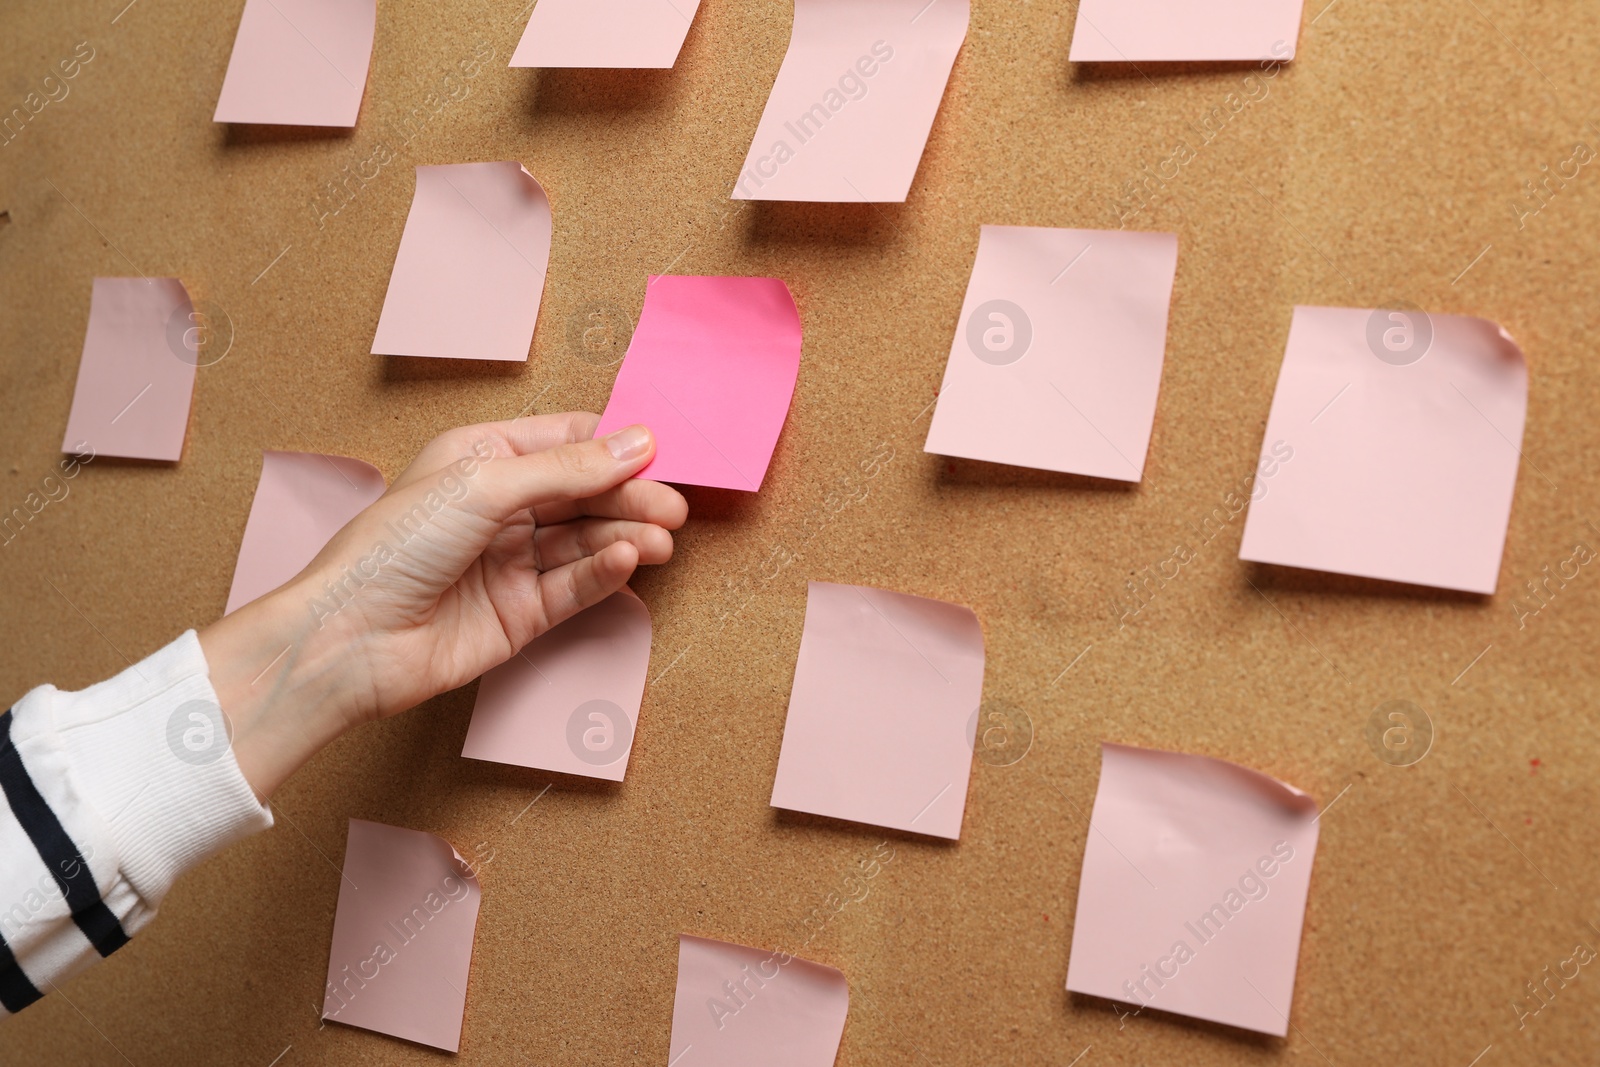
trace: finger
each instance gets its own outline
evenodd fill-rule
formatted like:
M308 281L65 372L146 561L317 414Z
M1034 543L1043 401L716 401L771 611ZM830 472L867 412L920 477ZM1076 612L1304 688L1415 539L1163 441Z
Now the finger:
M490 519L502 522L521 510L561 501L583 499L604 493L636 474L654 458L655 440L646 427L637 424L617 431L604 438L566 444L530 454L486 462L477 468L474 490L466 499L468 508Z
M628 542L620 540L596 554L543 573L538 578L539 602L543 609L546 631L581 611L597 603L619 590L633 573L639 561L637 550Z
M636 478L625 482L615 488L586 499L557 501L535 508L535 518L541 523L552 524L586 516L646 522L671 531L681 528L688 517L688 503L679 491L662 483Z
M657 565L669 561L674 550L671 533L654 524L606 519L584 518L554 525L536 527L534 534L536 557L541 570L550 570L592 555L619 541L627 541L636 548L640 564Z
M495 424L502 429L504 439L509 442L520 456L565 444L591 440L600 422L600 416L593 413L580 411L553 415L526 417Z
M588 412L567 412L461 426L442 433L425 445L390 488L402 487L443 471L448 465L467 459L483 461L501 457L525 455L562 445L592 439L600 417Z

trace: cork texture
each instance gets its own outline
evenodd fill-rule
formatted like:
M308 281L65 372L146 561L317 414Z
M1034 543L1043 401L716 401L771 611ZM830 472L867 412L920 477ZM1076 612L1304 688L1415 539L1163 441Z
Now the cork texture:
M1580 4L1308 2L1296 59L1265 82L1252 64L1068 64L1075 5L979 0L907 204L746 204L727 200L788 41L789 3L705 0L673 71L507 70L526 12L477 0L382 0L366 97L354 132L228 128L211 122L241 3L68 1L8 6L0 104L17 106L85 40L95 55L0 153L1 506L19 506L58 462L95 275L176 275L233 337L226 359L199 372L184 457L175 465L96 460L0 551L5 642L0 691L89 685L221 613L264 448L362 457L393 477L428 438L455 424L604 405L650 272L774 275L791 285L806 334L795 401L761 493L688 490L692 516L672 564L635 581L655 620L650 680L626 782L612 786L461 759L475 685L341 739L274 797L277 826L193 871L134 943L0 1028L0 1061L72 1063L409 1064L445 1054L318 1020L348 817L432 831L482 861L483 897L459 1060L487 1064L666 1064L679 931L787 950L843 969L852 987L839 1065L955 1064L1576 1063L1591 1060L1600 1028L1600 973L1587 969L1535 1002L1526 986L1600 939L1595 641L1600 571L1591 567L1534 601L1525 586L1600 541L1594 460L1600 172L1587 165L1534 214L1523 189L1596 140L1600 7ZM1242 515L1194 532L1252 472L1295 303L1370 307L1394 300L1497 320L1521 343L1532 369L1527 431L1498 594L1459 595L1240 563ZM1287 1040L1152 1013L1120 1022L1111 1005L1062 990L1100 739L1227 757L1293 783L1326 803ZM1144 482L1136 487L925 455L921 449L982 223L1117 228L1127 184L1167 165L1181 141L1193 154L1125 224L1180 235L1162 392ZM869 584L970 605L987 635L986 697L1027 714L1033 744L1014 765L975 765L959 844L881 832L768 807L809 579ZM368 353L420 163L520 160L550 193L555 237L532 356L525 365L383 358ZM1414 767L1382 763L1363 735L1374 708L1396 698L1424 707L1437 736ZM1127 618L1125 581L1161 566L1181 543L1196 557ZM887 838L894 852L861 900L836 908L850 870Z

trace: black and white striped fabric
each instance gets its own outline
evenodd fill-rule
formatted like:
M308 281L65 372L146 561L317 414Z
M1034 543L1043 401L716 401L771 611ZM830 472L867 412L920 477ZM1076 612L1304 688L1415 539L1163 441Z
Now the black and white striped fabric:
M14 1014L43 996L22 968L4 935L8 930L14 939L33 923L34 914L56 904L100 956L108 956L129 940L118 918L106 906L83 853L68 833L33 780L11 736L12 710L0 715L0 786L16 826L32 845L34 856L6 854L8 883L19 873L31 883L9 913L0 916L0 1006Z
M216 698L197 636L191 632L108 681L72 694L45 685L30 692L0 719L0 1016L18 1013L76 972L116 951L152 919L161 900L180 873L238 838L271 825L271 817L244 781L221 730L212 750L193 742L208 737L206 708L215 713Z

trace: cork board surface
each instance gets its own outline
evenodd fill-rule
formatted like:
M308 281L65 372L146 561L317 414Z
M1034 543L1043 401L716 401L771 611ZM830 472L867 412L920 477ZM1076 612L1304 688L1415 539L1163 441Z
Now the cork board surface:
M514 4L382 0L367 95L354 133L222 128L210 122L241 4L66 0L8 7L0 90L9 109L84 40L95 57L0 155L3 502L17 505L57 461L95 275L174 275L233 324L232 351L199 375L184 457L175 466L95 461L0 554L5 642L0 689L88 685L221 612L264 448L360 456L393 477L429 436L460 423L604 405L614 373L605 330L624 345L649 272L771 274L789 281L801 311L806 345L794 406L761 494L695 491L675 563L636 582L656 621L651 677L626 783L586 784L459 758L474 686L340 740L276 796L277 826L194 871L136 942L0 1029L4 1063L418 1064L444 1054L317 1020L348 817L429 830L488 860L460 1061L487 1064L665 1064L679 930L799 951L802 922L887 835L895 854L864 898L833 915L802 954L845 970L853 993L839 1064L1062 1064L1567 1063L1591 1060L1600 1028L1600 974L1584 970L1518 1025L1528 984L1600 937L1595 634L1600 622L1600 572L1586 567L1533 613L1514 607L1525 584L1598 542L1596 363L1600 173L1587 168L1518 228L1523 185L1596 140L1600 8L1588 3L1310 1L1295 61L1235 113L1251 65L1068 65L1075 3L979 1L907 205L743 205L726 201L788 40L789 3L705 0L674 71L506 70L526 15ZM1460 596L1240 563L1240 518L1200 546L1191 531L1252 471L1294 303L1371 307L1395 298L1503 323L1530 358L1529 422L1498 595ZM1336 803L1323 817L1289 1037L1280 1041L1156 1014L1129 1020L1062 989L1100 739L1226 756ZM921 445L982 223L1116 228L1120 190L1188 138L1196 156L1128 226L1180 234L1165 373L1145 482L1135 488L924 455ZM1035 736L1020 763L975 767L961 842L951 845L770 810L773 778L809 578L871 584L971 605L987 634L986 696L1026 712ZM419 163L519 159L549 190L556 230L540 324L526 365L380 358L367 354ZM1393 698L1423 706L1438 732L1428 758L1406 769L1381 763L1362 734L1374 707ZM1123 627L1112 602L1124 582L1183 543L1199 557ZM330 196L384 144L396 161ZM1218 106L1230 117L1202 146L1195 125Z

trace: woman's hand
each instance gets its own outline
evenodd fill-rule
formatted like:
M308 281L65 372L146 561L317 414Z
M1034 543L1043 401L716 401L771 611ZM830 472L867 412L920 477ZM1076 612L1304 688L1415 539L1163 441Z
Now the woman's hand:
M579 412L470 426L447 432L430 442L380 499L350 522L296 579L200 632L222 708L231 722L233 751L247 779L264 797L321 747L353 725L400 711L476 678L555 625L621 588L639 564L665 563L674 551L670 532L684 523L688 507L680 493L662 484L631 478L654 457L654 441L642 426L591 441L598 417Z

